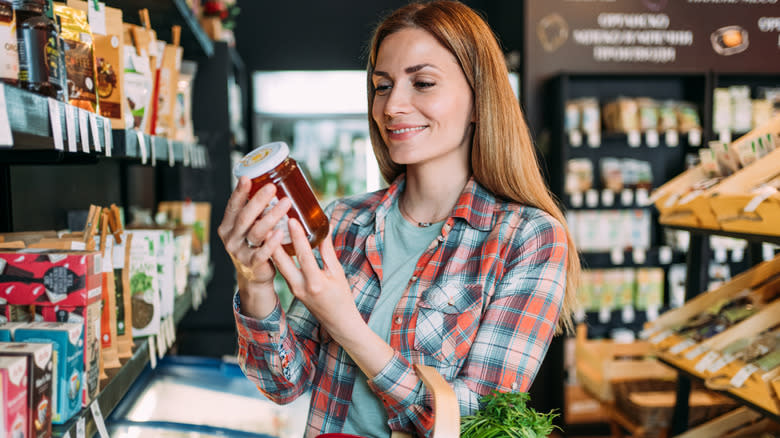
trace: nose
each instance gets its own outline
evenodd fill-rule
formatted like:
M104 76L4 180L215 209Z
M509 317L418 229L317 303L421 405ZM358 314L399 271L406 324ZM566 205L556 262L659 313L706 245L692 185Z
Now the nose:
M385 96L384 109L384 113L387 117L391 118L406 114L410 111L410 104L409 93L400 86L397 85L391 89L389 94Z

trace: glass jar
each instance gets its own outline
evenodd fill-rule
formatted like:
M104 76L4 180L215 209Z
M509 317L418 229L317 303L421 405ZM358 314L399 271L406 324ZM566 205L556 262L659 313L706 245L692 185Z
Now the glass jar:
M317 199L296 161L289 156L289 148L285 142L275 142L261 146L244 156L237 164L234 169L234 175L238 178L247 175L251 180L250 198L262 187L268 183L273 183L277 189L276 196L271 202L264 213L271 209L283 196L291 199L291 206L286 216L276 225L285 233L282 244L287 254L294 255L294 250L287 226L287 221L291 218L296 219L302 224L309 242L312 247L319 245L326 236L329 228L329 221L321 208Z
M45 15L46 2L38 0L15 0L14 5L17 21L17 33L19 60L19 82L21 87L33 92L46 96L56 98L61 98L62 82L62 55L57 24Z

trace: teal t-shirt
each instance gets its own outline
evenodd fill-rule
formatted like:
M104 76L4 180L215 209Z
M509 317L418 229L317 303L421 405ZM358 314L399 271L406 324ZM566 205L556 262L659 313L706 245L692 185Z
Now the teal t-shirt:
M409 281L419 258L429 245L441 232L444 220L423 228L412 225L402 217L396 200L385 218L384 250L382 264L383 276L380 295L369 318L368 325L371 329L389 343L393 312ZM357 367L351 402L345 424L342 432L373 438L388 438L391 432L387 423L388 417L383 405L367 384L367 376Z

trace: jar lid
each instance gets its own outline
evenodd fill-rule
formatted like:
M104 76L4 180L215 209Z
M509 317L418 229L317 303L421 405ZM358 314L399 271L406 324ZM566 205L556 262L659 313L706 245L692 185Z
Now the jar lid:
M289 146L284 142L273 142L261 146L248 153L235 165L233 172L237 178L244 176L254 178L270 171L285 160L289 155Z

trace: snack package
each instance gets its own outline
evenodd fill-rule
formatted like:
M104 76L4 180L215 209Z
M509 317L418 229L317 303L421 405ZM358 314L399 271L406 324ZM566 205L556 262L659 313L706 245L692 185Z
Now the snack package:
M99 113L104 117L111 118L112 129L121 129L125 128L124 111L125 107L124 70L124 35L122 22L123 16L121 9L106 6L103 2L98 3L97 10L93 1L68 0L67 5L72 8L87 13L94 42L97 86L97 92L99 100Z
M51 436L51 417L53 350L51 344L41 343L0 343L0 357L11 356L24 358L27 366L28 386L27 408L28 412L27 436L33 438L46 438Z
M125 43L123 52L124 58L125 114L125 127L140 130L146 132L149 118L151 114L151 107L154 88L153 72L148 50L149 42L147 32L139 26L124 23L124 39Z
M0 436L7 437L25 437L27 433L28 416L29 416L27 395L29 378L27 372L26 358L10 356L11 357L0 357L0 402L2 402L2 411L0 411Z
M648 98L638 98L637 101L639 119L639 129L642 131L654 130L657 128L659 119L658 114L658 105L655 100Z
M196 275L201 275L207 272L210 258L210 232L211 204L204 202L174 201L161 202L158 206L158 212L164 213L177 225L188 225L192 227L192 249L190 263L190 273Z
M75 9L62 4L54 3L54 12L60 19L61 24L60 35L64 44L65 54L65 63L67 71L68 103L91 112L98 112L98 99L96 86L97 78L95 63L93 39L86 12Z
M174 120L174 139L186 143L195 143L194 129L192 119L192 98L194 78L197 71L197 63L190 61L182 61L177 83Z
M0 3L0 55L0 81L16 84L18 80L19 70L19 64L18 43L16 31L17 24L14 10L10 2Z
M639 119L639 107L636 99L621 97L614 101L607 103L604 107L604 122L606 130L610 132L630 132L640 130Z
M157 90L156 121L154 134L160 136L171 138L175 136L175 111L178 80L182 62L183 50L179 45L177 35L178 26L174 26L174 40L173 44L166 44L162 41L161 48L162 55L159 69L157 73L158 91Z
M583 193L593 187L593 166L590 159L570 159L567 163L565 190L566 194Z
M125 233L122 238L122 242L114 245L112 258L114 269L114 273L116 297L116 333L118 353L120 359L129 359L133 355L132 314L131 292L130 285L130 252L132 245L132 235Z
M129 269L130 285L130 294L132 313L132 334L134 338L156 335L160 333L161 313L161 303L156 245L158 244L156 236L143 230L128 230L124 235L132 235L131 245L129 253L130 265Z

